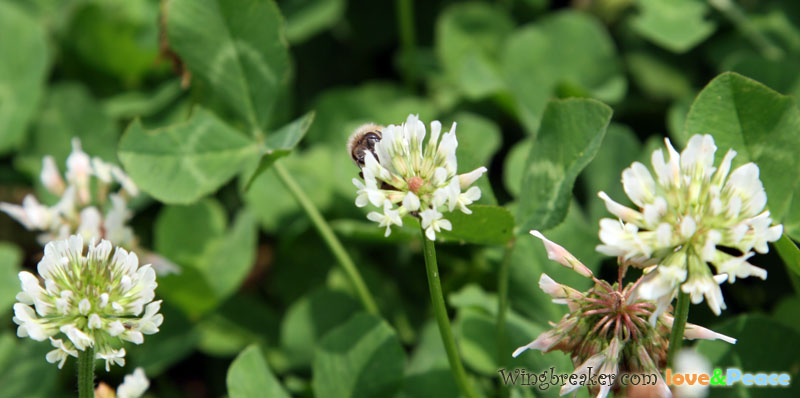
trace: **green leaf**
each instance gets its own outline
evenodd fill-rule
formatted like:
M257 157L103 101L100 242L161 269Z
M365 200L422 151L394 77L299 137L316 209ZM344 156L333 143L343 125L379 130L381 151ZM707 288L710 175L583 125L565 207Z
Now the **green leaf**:
M793 272L800 276L800 248L784 233L779 240L773 243L787 268Z
M716 155L718 163L729 147L738 152L733 162L733 167L752 161L759 165L761 178L768 198L768 204L772 218L780 222L785 216L800 181L800 164L796 160L796 148L800 147L800 111L791 97L784 96L755 81L734 73L725 73L712 80L698 95L689 112L686 123L687 136L698 134L712 134L718 149Z
M312 111L298 119L284 126L266 138L262 156L257 167L254 170L245 180L244 191L247 191L254 180L280 158L288 155L301 140L305 135L312 123L314 118L314 112Z
M800 340L800 333L763 315L751 314L736 317L714 327L714 331L736 338L738 343L732 345L720 340L699 342L696 347L698 351L706 356L715 368L725 369L729 367L737 367L743 372L789 373L792 380L796 380L800 373L800 352L796 345L786 343ZM730 388L713 388L709 390L711 398L735 396L748 398L765 397L797 397L800 393L800 384L794 383L784 388L749 388L738 383Z
M453 120L457 122L457 132L458 146L457 150L458 164L461 173L468 172L482 166L489 167L493 156L500 147L502 134L498 125L491 120L476 114L462 111L453 116ZM497 204L489 179L489 175L487 174L477 180L473 185L480 188L482 195L477 203L490 204Z
M72 149L71 140L76 137L80 139L83 150L91 156L96 156L112 163L117 163L116 149L119 135L118 129L114 122L84 86L76 83L60 83L50 87L42 108L34 122L33 127L21 155L15 159L16 166L32 175L38 175L41 169L42 157L46 155L53 156L58 167L63 171L66 160Z
M504 166L503 181L506 188L510 194L516 197L520 194L522 185L523 175L526 169L525 164L534 142L533 137L527 137L512 146L504 162Z
M42 93L48 67L48 51L45 31L39 24L16 6L8 2L0 2L0 53L2 57L0 64L0 153L5 153L18 147L23 142L28 125L36 110Z
M219 202L211 198L207 198L190 205L172 205L163 207L155 221L154 230L154 247L156 252L179 264L198 264L202 259L206 248L210 242L224 236L227 222L225 211Z
M685 69L681 69L681 65L676 65L661 58L642 51L628 53L625 57L626 64L635 84L648 96L656 100L665 100L681 98L692 93L691 75Z
M11 311L13 305L16 301L15 296L22 290L18 276L22 259L22 251L13 244L5 242L0 242L0 317Z
M153 22L159 19L159 9L158 2L150 1L107 0L75 2L69 11L62 12L70 14L70 23L62 39L67 51L61 56L73 63L78 63L86 69L119 79L124 86L138 86L154 70L169 71L169 65L164 62L157 62L159 55L159 25Z
M251 269L255 258L257 231L255 218L248 211L243 211L237 217L232 227L223 235L206 242L200 257L190 264L182 264L181 275L172 274L159 278L159 292L190 316L196 318L214 308L236 291Z
M589 203L588 207L592 226L597 226L600 219L606 217L616 218L606 210L605 203L596 196L598 192L603 191L620 203L628 205L628 198L620 182L622 171L638 159L642 146L635 134L628 126L612 123L608 128L606 136L595 157L589 165L584 170L581 176L581 180L584 184L588 197Z
M250 344L260 344L265 345L278 342L279 316L259 297L243 294L236 294L226 301L213 313L206 317L197 325L196 330L199 337L198 348L203 353L213 356L227 358L235 355Z
M631 25L635 31L645 38L660 46L677 53L682 53L692 48L710 36L716 28L716 23L704 19L709 9L708 5L705 1L697 0L673 0L669 1L653 0L638 0L640 13L632 18Z
M473 211L469 215L457 210L445 214L445 218L452 222L452 231L442 231L440 235L444 241L456 241L464 243L495 245L507 244L513 236L514 219L511 213L503 207L487 205L473 205L468 207Z
M459 391L450 369L446 352L438 328L433 320L425 324L406 368L402 391L397 398L438 397L459 397Z
M298 44L304 41L326 29L330 28L343 18L346 5L346 0L287 0L281 2L281 9L286 19L286 35L290 43L294 44Z
M286 41L283 34L283 20L275 3L271 0L248 0L235 2L218 0L175 0L167 3L167 34L170 46L181 58L192 73L192 77L203 81L234 112L247 122L250 128L257 132L264 130L282 86L286 84L289 72L289 56Z
M189 204L213 192L253 161L258 154L258 145L230 127L206 110L198 107L190 119L184 123L170 126L152 131L146 131L138 120L133 122L122 137L119 148L119 156L127 172L141 189L164 203Z
M228 371L226 381L229 398L248 398L271 397L280 398L284 397L288 398L289 395L271 371L261 350L257 345L251 345L240 353L232 363Z
M292 363L291 365L296 367L309 365L313 358L315 348L324 334L337 326L342 324L350 318L361 308L358 302L353 298L341 292L326 290L319 290L294 301L287 311L281 325L281 333L280 338L281 346L286 352Z
M509 38L502 58L507 84L513 94L519 116L528 133L532 134L538 130L546 102L560 91L568 91L582 96L589 95L604 101L613 103L624 96L627 84L612 40L600 22L585 14L570 11L556 13L518 30Z
M503 8L485 3L463 3L452 5L440 14L436 27L435 47L439 60L450 80L454 83L471 99L478 99L500 90L505 86L498 61L499 52L506 37L512 32L514 24Z
M402 385L405 357L403 349L393 329L384 321L372 315L362 313L354 316L347 322L328 333L320 342L315 353L312 370L312 383L315 395L320 398L362 396L389 397L397 393Z
M183 91L179 79L174 79L166 82L154 90L146 92L140 91L127 91L111 97L104 101L103 106L107 114L114 118L130 118L151 116L161 111L178 98Z
M59 371L57 367L45 361L45 355L53 348L47 343L34 341L27 338L19 338L13 333L0 333L0 381L3 396L10 397L43 398L56 396L55 391L58 381ZM69 361L75 361L74 357Z
M570 99L550 102L544 112L541 128L536 137L528 157L527 164L524 172L517 221L519 233L526 233L532 229L546 230L560 223L566 215L575 181L578 175L592 160L598 151L606 132L612 113L611 108L595 100L579 99Z

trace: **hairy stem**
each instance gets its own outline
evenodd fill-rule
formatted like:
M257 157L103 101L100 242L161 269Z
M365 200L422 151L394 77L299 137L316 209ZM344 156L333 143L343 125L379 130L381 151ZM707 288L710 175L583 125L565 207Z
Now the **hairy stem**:
M78 384L79 398L94 398L94 347L89 347L83 351L79 351L78 362Z
M362 303L367 311L373 314L378 314L378 308L364 281L354 263L332 230L319 211L306 194L286 170L285 170L280 162L276 162L272 167L279 178L291 193L306 213L333 254L346 273L354 287Z
M428 240L425 234L424 229L422 229L422 239L424 243L424 255L431 299L438 326L447 355L451 370L458 386L462 393L466 396L472 398L476 396L467 377L465 370L461 361L452 331L442 291L437 262L434 241Z
M680 291L678 295L678 300L676 306L676 311L670 337L667 358L667 367L673 367L675 356L681 347L685 328L687 322L689 309L689 294Z

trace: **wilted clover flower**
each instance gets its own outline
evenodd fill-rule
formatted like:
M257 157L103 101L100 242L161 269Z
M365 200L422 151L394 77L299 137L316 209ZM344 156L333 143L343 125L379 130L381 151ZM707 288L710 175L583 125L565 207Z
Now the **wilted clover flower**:
M97 157L91 157L83 151L79 139L75 137L72 141L72 153L67 157L65 178L63 178L52 156L44 156L40 179L46 190L61 199L53 206L47 206L39 202L31 193L24 198L21 206L9 203L0 203L0 209L16 220L29 230L42 231L38 238L40 244L44 245L48 242L59 239L65 239L74 234L79 234L87 241L93 238L110 240L113 244L137 252L149 260L160 273L177 272L177 266L164 258L139 247L136 237L128 224L132 216L127 203L129 198L137 196L139 191L136 185L119 166L108 163ZM115 183L121 187L115 192L110 192Z
M773 226L769 211L764 210L767 200L766 194L759 178L759 167L752 162L743 165L730 172L732 159L737 155L733 149L728 150L718 168L713 167L716 146L711 135L694 135L680 155L665 138L669 156L668 162L660 149L651 154L655 180L643 163L635 162L621 174L625 193L639 209L635 210L615 202L602 191L598 195L605 201L607 209L620 219L601 219L599 234L602 244L596 249L605 254L622 257L622 261L647 268L645 280L640 284L637 294L644 298L658 301L658 313L671 302L679 286L683 292L691 295L691 301L696 304L705 298L712 311L718 315L726 306L718 285L726 280L732 283L737 279L753 275L765 280L768 272L747 262L754 252L767 253L768 243L778 240L783 230L781 225ZM725 247L737 250L739 255L728 254L717 247ZM716 272L712 272L707 263L713 264Z
M358 207L363 207L370 203L383 211L370 212L367 218L386 228L386 237L390 234L392 225L402 226L402 217L409 214L419 217L428 239L435 240L437 231L453 229L450 221L444 218L445 213L458 209L467 214L472 214L468 206L480 198L481 192L479 187L469 187L488 169L480 167L468 173L458 175L456 153L457 142L454 122L450 131L441 135L441 124L438 120L431 123L431 135L425 144L426 128L416 115L409 115L405 123L399 125L390 125L380 131L380 140L371 148L362 149L364 164L362 169L364 181L352 179L359 191L355 202Z
M562 247L548 240L536 230L530 232L542 240L550 258L594 281L594 286L584 293L556 282L546 274L542 274L539 283L540 288L553 298L553 302L567 305L570 311L549 330L541 334L532 342L516 349L512 355L516 357L528 349L535 349L545 352L559 350L570 355L576 369L573 373L579 377L591 371L596 374L607 374L615 381L617 375L622 373L657 374L657 389L661 396L669 396L669 390L660 376L660 369L666 365L667 353L673 318L668 314L662 314L654 325L645 320L653 314L655 307L652 303L635 297L632 293L641 280L623 287L619 281L613 285L594 277L591 271ZM692 324L687 324L684 334L685 339L721 339L734 344L735 339ZM621 385L610 384L590 387L592 395L605 398L612 389L619 390ZM581 385L569 383L562 386L561 395L574 391Z
M44 281L44 289L36 276L27 271L19 272L22 290L17 296L18 302L14 304L14 322L19 325L17 332L18 337L29 337L38 341L49 339L55 348L45 356L48 362L57 363L60 369L69 356L78 357L78 352L93 347L96 359L105 359L107 371L112 363L124 366L125 349L120 347L123 340L139 344L143 343L143 334L155 334L163 321L163 317L159 312L161 301L153 301L156 275L150 265L139 266L138 256L118 247L112 255L112 244L105 239L96 244L92 239L84 256L84 239L79 235L73 235L67 239L50 242L45 246L43 259L38 263L38 273ZM62 335L67 339L55 338Z

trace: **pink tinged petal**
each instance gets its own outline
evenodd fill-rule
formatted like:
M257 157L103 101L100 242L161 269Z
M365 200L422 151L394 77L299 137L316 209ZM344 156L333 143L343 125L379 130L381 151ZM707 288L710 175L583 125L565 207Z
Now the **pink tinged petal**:
M626 206L620 204L611 199L604 191L598 192L598 197L603 200L608 211L624 221L629 222L634 222L642 220L642 214L637 211L630 208Z
M593 373L606 361L606 353L603 351L589 358L575 370L572 374L576 375L579 380L582 375L587 375L590 367ZM567 394L581 387L581 384L577 383L574 384L570 383L566 383L561 389L559 393L561 395Z
M549 351L561 338L560 334L554 330L549 330L540 334L535 340L528 344L517 348L511 355L515 358L525 351L529 349L535 349L540 351L545 352Z
M530 234L542 240L548 255L548 258L561 264L568 268L572 269L581 275L589 278L593 276L593 272L589 269L563 247L547 239L539 231L533 230L529 232Z
M482 166L470 172L462 174L458 176L459 183L462 190L468 188L472 184L486 172L489 170L485 167Z
M695 324L687 323L684 333L684 338L691 340L699 339L710 340L722 340L728 343L732 344L736 344L737 339L731 337L720 333L715 332L711 330Z

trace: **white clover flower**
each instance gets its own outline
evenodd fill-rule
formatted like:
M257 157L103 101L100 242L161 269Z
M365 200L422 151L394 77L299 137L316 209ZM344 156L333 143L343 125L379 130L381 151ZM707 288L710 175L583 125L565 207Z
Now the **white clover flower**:
M137 367L132 374L125 376L122 384L117 389L116 394L117 398L139 398L146 392L150 385L150 383L146 376L144 371L141 367Z
M391 225L402 226L401 218L409 214L421 218L428 239L435 240L435 234L441 230L449 230L453 227L443 214L458 209L467 214L472 214L468 206L481 197L481 190L470 185L488 170L483 166L462 175L457 174L456 148L458 144L455 133L456 123L449 132L441 134L441 122L432 121L429 139L425 142L426 128L416 115L409 115L404 124L390 125L381 131L381 138L374 146L374 150L364 150L362 174L364 182L353 178L354 184L358 190L355 205L361 208L370 204L377 207L384 206L383 214L376 212L369 213L368 218L387 228L387 237L391 231Z
M74 235L65 240L57 240L46 245L43 258L38 265L38 273L44 281L44 289L40 284L38 278L30 272L24 271L19 273L22 290L17 296L13 320L18 325L17 336L43 341L49 338L55 349L47 354L46 360L62 367L68 356L77 357L77 352L93 347L96 359L105 359L107 371L111 364L124 365L125 349L119 347L124 339L140 345L143 341L143 334L155 334L163 321L163 316L158 313L161 301L155 301L156 275L150 265L140 266L137 255L118 247L112 255L112 243L104 239L97 245L93 239L84 255L84 239L79 235ZM65 340L53 338L60 333L66 336Z
M618 220L601 219L599 236L602 243L596 249L604 254L621 257L624 262L644 267L647 277L639 286L637 295L643 299L656 300L659 309L663 311L677 293L678 289L691 295L692 302L698 304L704 299L715 314L719 315L726 306L718 285L726 280L732 284L737 278L752 276L766 279L767 271L746 262L755 252L764 253L768 251L768 243L779 239L783 231L782 225L772 225L769 211L765 209L767 197L759 177L759 167L753 163L744 164L731 172L731 163L737 152L729 149L717 168L713 167L716 146L711 135L696 135L691 138L681 155L673 148L669 140L665 138L669 159L665 159L662 149L653 152L651 159L655 178L643 164L636 162L622 172L622 182L627 195L639 209L632 209L615 202L602 191L598 195ZM717 247L726 247L740 251L738 256L721 251ZM715 272L707 265L713 264Z
M66 178L62 178L52 156L44 156L40 178L44 187L51 193L60 197L58 203L53 206L42 205L33 195L26 195L21 205L0 202L0 211L4 212L22 224L27 230L42 231L38 237L39 244L44 245L53 240L65 239L74 234L82 235L86 242L93 238L110 240L113 244L135 252L142 256L151 254L140 247L132 229L128 224L133 215L128 206L128 200L138 194L138 189L131 179L119 167L106 162L97 157L91 158L82 150L80 140L76 138L72 140L73 149L67 160ZM153 261L153 266L160 275L179 271L179 267L161 257L161 261ZM120 187L116 192L108 191L116 181Z

